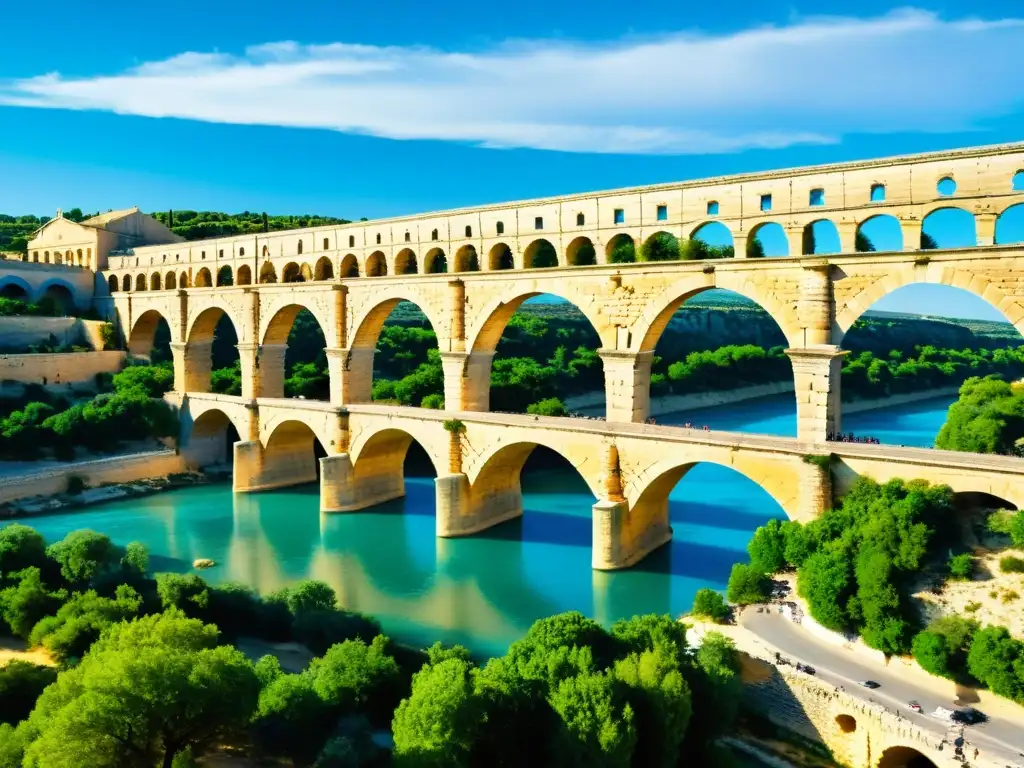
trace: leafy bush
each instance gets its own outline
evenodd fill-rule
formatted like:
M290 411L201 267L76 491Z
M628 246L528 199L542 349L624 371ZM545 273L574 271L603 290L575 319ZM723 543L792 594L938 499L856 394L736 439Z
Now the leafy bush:
M691 611L692 615L719 623L725 620L730 615L728 606L720 593L708 588L701 588L696 593Z
M36 665L19 659L13 659L0 669L0 723L16 724L28 717L42 691L57 679L57 671L50 667ZM0 765L5 765L0 759Z
M527 413L535 415L560 417L568 415L568 411L562 401L555 397L551 397L532 404L527 407Z
M1005 573L1024 573L1024 558L1009 555L1001 558L999 562L1001 571Z
M968 553L963 553L950 558L947 564L951 578L959 580L966 580L970 578L973 572L974 565L972 556Z
M949 450L983 453L1014 454L1018 449L1017 443L1024 438L1024 389L1015 389L1007 382L992 376L983 378L973 377L964 382L960 389L959 399L949 408L946 422L940 431L936 441L936 447Z
M727 595L729 602L740 605L763 602L768 596L770 582L759 567L752 564L736 563L732 568L728 582Z

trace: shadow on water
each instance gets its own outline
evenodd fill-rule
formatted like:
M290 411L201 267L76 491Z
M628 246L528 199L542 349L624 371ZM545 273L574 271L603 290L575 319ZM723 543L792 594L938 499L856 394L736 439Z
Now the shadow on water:
M698 544L675 538L649 555L631 569L640 572L697 579L717 584L724 585L733 564L748 560L746 552L703 544Z

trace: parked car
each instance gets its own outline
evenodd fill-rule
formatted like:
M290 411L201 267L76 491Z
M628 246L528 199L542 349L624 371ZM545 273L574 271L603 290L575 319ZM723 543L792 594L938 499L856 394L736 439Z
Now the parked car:
M922 708L920 704L916 701L910 701L907 706L912 710L919 713L922 712Z
M860 685L866 688L873 690L881 687L880 684L875 681L871 680L865 680L860 683Z
M987 721L987 716L975 708L956 709L953 713L952 719L956 722L971 725L981 723Z

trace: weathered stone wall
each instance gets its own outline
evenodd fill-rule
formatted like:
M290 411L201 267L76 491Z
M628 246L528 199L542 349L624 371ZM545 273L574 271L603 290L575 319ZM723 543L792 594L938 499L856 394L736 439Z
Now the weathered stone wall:
M101 351L97 352L9 355L0 355L0 394L13 397L27 384L35 383L51 387L64 387L75 384L94 384L97 373L118 373L124 366L126 353L122 351Z
M95 350L103 350L103 342L100 329L105 324L101 321L87 320L71 317L52 318L48 317L19 316L15 317L0 317L0 353L6 351L19 352L31 345L49 342L51 334L59 344L88 346Z
M184 459L172 450L165 450L79 462L74 462L26 472L20 475L5 475L0 481L0 503L36 496L47 496L66 492L70 476L81 476L89 486L124 483L182 472L186 469Z

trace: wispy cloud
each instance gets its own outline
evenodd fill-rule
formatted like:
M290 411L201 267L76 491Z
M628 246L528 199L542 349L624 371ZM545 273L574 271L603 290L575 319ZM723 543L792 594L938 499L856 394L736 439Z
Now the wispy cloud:
M906 9L873 19L815 17L723 35L691 32L605 43L570 43L546 40L509 42L483 51L459 52L417 47L381 47L338 43L315 47L288 41L250 47L242 55L190 52L114 75L68 78L56 73L0 84L0 104L46 108L104 110L121 114L183 118L210 122L328 129L398 139L433 139L470 142L490 147L524 147L577 152L620 153L709 153L837 141L853 132L949 131L974 129L981 121L1024 108L1024 80L1020 78L1019 56L1024 47L1024 19L945 19L925 11Z

